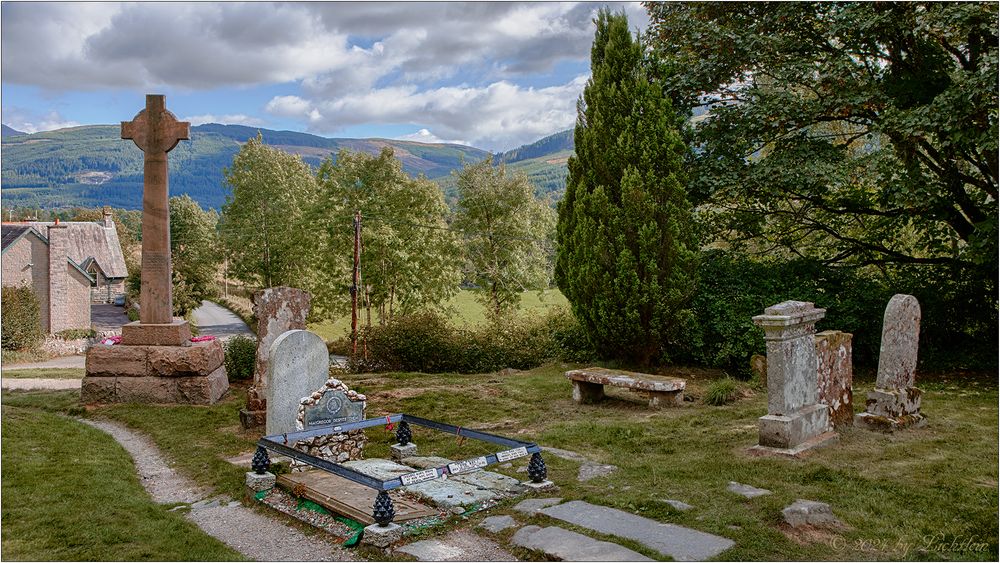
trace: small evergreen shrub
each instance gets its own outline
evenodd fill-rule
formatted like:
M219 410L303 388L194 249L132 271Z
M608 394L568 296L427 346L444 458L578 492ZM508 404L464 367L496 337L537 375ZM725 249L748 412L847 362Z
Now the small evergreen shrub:
M38 346L43 338L40 319L40 306L37 297L29 287L25 286L17 287L5 285L2 289L2 324L0 328L2 335L2 349L7 350L29 350Z
M740 391L739 384L731 378L726 377L714 381L710 384L703 399L706 404L713 406L720 406L734 402L739 396Z
M225 366L228 377L232 380L245 380L253 377L256 357L256 350L257 344L255 339L242 335L238 335L229 339L225 345Z

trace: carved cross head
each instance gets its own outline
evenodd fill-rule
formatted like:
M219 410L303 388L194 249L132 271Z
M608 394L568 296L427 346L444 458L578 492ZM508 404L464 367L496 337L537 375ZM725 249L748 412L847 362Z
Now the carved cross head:
M173 149L180 140L190 140L190 122L179 122L174 115L165 109L165 99L164 95L150 94L146 96L146 108L138 113L131 122L121 122L121 139L131 139L145 154L160 153L166 153Z

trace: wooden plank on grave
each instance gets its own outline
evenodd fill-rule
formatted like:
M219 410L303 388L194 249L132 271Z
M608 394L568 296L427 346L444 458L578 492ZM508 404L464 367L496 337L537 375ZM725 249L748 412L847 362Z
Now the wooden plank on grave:
M377 494L375 490L334 474L317 469L278 475L277 483L291 491L300 485L302 489L302 497L314 502L335 513L346 516L366 525L373 524L372 510ZM390 492L396 514L394 521L399 522L437 515L436 511L425 505L407 498L394 491Z

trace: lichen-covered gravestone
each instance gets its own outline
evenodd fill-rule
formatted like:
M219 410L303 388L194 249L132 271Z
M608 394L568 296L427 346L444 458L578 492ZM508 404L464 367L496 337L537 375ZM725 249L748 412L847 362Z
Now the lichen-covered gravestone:
M308 430L340 424L359 422L365 420L366 406L366 396L349 389L340 379L329 378L323 386L300 400L296 424L296 430ZM336 463L340 463L351 460L363 459L363 450L366 443L366 437L362 429L348 432L319 436L295 443L296 448L314 456ZM299 463L293 463L293 467L298 467Z
M853 376L852 353L852 334L836 331L824 331L815 335L815 343L818 362L818 380L819 402L828 406L830 421L834 428L838 428L851 425L854 417L852 384Z
M306 318L310 310L311 294L299 289L288 287L275 287L256 292L254 296L254 313L258 321L257 334L258 340L252 386L247 391L247 408L240 410L240 420L245 429L265 424L267 404L266 399L268 383L268 355L272 344L277 337L290 330L306 329Z
M786 301L765 309L764 314L753 318L753 322L765 330L767 356L768 414L759 419L759 444L750 449L753 453L764 454L797 455L807 450L836 440L837 435L830 430L829 413L827 406L818 402L818 362L814 338L815 330L814 323L825 316L825 310L816 308L811 302Z
M926 424L926 418L920 411L922 391L914 387L917 361L921 312L918 300L911 295L897 294L890 301L885 311L876 387L868 396L866 403L866 411L855 416L855 423L867 429L889 432L910 426L921 426Z
M266 430L266 435L271 435L295 432L298 413L302 398L309 395L324 385L329 376L329 354L322 338L306 330L290 330L277 337L270 347L268 372Z

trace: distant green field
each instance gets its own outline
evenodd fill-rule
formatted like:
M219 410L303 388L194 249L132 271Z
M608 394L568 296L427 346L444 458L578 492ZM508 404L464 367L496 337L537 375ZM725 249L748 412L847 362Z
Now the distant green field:
M447 313L452 322L458 326L475 326L485 321L486 315L485 309L475 298L475 293L470 290L462 290L446 304ZM530 312L534 311L543 312L550 307L568 306L568 302L558 289L550 289L543 292L526 292L522 294L521 312ZM350 335L350 315L331 321L309 324L309 329L329 341L345 336Z

